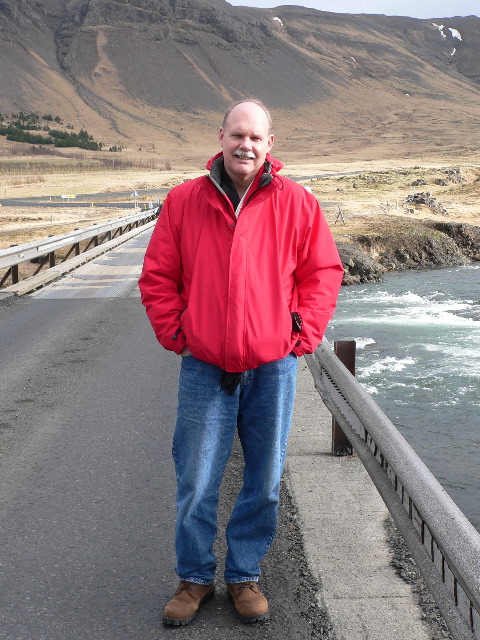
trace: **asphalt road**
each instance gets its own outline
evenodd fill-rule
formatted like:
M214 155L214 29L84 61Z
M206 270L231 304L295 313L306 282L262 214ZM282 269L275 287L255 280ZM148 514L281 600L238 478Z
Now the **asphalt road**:
M41 299L34 297L0 299L0 543L0 640L152 640L176 636L192 639L212 640L241 637L282 640L331 637L329 623L316 601L316 586L305 561L300 533L291 501L284 489L278 534L263 566L262 588L271 601L272 620L248 626L236 621L219 574L217 595L187 628L164 628L161 622L162 610L176 584L173 541L175 480L170 450L176 403L179 357L162 350L156 342L141 305L134 278L119 297ZM229 464L220 502L218 555L221 563L224 553L223 529L239 486L242 468L241 454L237 446Z
M131 208L133 199L131 195L133 191L119 191L117 192L83 194L78 194L75 200L62 200L60 196L53 196L53 201L51 196L37 196L10 198L0 198L0 206L10 206L73 207L83 207L88 206L93 202L95 206L104 207L108 207ZM151 189L137 190L138 195L137 200L140 206L144 201L149 201L153 199L154 204L158 198L164 199L170 190L170 187L161 187L157 189ZM336 173L329 173L292 177L293 180L297 182L320 178L335 177L349 175L358 175L363 172L357 171L358 172ZM322 202L323 206L334 206L340 203L332 202ZM118 200L128 200L128 202L118 202Z
M93 202L96 206L117 207L132 207L134 200L132 196L132 191L121 191L117 192L108 192L84 194L77 194L75 200L70 200L62 199L61 196L34 196L11 198L0 198L0 205L5 206L19 206L66 207L82 207L89 206ZM151 189L137 190L138 195L137 200L139 204L152 199L155 203L158 198L164 199L170 190L170 188L163 187L156 189ZM118 202L118 200L127 200L127 202Z
M85 208L91 205L93 201L72 201L68 202L52 201L48 201L37 199L27 200L29 199L3 199L1 203L2 206L56 208ZM134 210L134 203L130 202L95 202L95 207L108 208L121 208ZM139 203L141 207L143 201Z

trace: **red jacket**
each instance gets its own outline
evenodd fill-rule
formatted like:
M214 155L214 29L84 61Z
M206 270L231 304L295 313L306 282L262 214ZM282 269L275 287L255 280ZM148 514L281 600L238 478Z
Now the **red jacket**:
M165 201L145 255L143 270L139 282L142 300L158 340L166 348L180 354L186 345L194 356L230 372L244 371L284 357L292 351L299 356L314 351L321 341L328 322L333 314L343 274L343 269L333 238L316 199L301 186L276 174L283 165L269 156L250 189L237 220L231 203L220 187L220 171L223 160L221 152L209 161L210 174L190 181L171 190ZM291 314L294 310L300 314L303 324L301 333L293 333Z

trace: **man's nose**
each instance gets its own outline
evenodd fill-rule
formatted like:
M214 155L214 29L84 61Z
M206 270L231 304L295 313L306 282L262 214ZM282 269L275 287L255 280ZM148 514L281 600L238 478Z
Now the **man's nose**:
M250 150L252 149L252 145L251 140L249 137L246 136L242 138L241 143L241 148L244 150Z

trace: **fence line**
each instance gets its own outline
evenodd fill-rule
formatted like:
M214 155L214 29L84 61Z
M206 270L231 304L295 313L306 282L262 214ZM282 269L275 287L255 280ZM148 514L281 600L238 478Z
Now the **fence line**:
M392 213L392 210L396 210L400 208L405 208L405 201L399 206L397 202L393 205L388 202L384 204L380 203L376 209L360 212L345 214L344 209L338 205L338 213L325 213L325 218L329 221L333 220L334 225L339 219L345 224L348 219L353 217L383 214L388 215Z

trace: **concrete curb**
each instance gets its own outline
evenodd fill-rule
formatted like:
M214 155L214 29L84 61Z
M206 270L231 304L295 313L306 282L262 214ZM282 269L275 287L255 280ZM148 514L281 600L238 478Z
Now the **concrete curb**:
M299 360L297 396L287 457L287 482L297 508L310 570L320 584L319 605L328 612L336 637L342 640L431 640L432 635L429 627L422 619L422 611L414 596L412 588L399 577L391 564L392 550L389 545L385 525L388 511L359 459L355 456L339 458L331 455L331 417L314 386L312 377L305 361Z
M148 230L156 224L156 220L140 227L136 228L131 231L77 256L36 275L26 279L18 283L5 288L0 291L0 299L7 298L14 295L21 296L32 292L48 284L103 254L126 242L132 238Z

